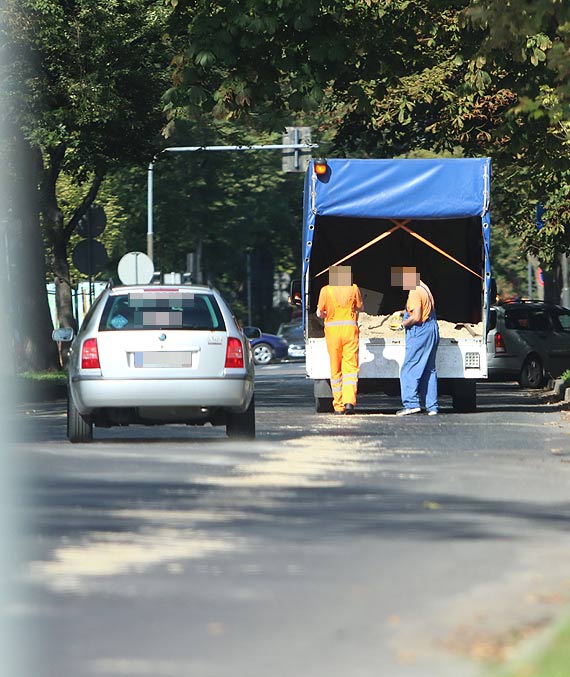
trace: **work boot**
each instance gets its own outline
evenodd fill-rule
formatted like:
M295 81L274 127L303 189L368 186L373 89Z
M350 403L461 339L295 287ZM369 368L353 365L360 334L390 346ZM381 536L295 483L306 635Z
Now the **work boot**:
M345 406L344 410L344 414L348 415L352 415L355 414L355 408L353 404L349 403L348 402Z

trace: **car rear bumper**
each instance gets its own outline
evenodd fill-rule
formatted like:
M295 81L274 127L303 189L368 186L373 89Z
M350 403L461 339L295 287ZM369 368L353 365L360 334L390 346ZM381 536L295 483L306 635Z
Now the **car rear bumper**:
M494 356L488 355L488 375L490 380L508 380L512 379L516 380L520 374L521 368L520 358L508 355Z
M247 377L239 377L219 379L161 379L153 380L149 379L131 380L75 377L71 384L72 397L78 410L83 414L88 414L97 409L129 407L198 407L221 408L237 411L244 411L248 406L254 391L254 379Z

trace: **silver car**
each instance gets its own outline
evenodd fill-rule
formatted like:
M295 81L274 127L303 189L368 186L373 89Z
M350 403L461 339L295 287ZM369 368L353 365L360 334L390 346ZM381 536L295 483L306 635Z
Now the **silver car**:
M71 442L84 442L92 440L93 426L106 427L134 424L152 425L172 423L226 425L227 436L249 438L255 437L254 367L250 345L229 307L217 291L209 287L147 285L106 289L93 304L71 346L68 368L68 437ZM54 332L54 340L73 340L72 330L61 329Z
M288 358L294 360L301 359L305 360L306 352L305 341L302 324L301 322L295 322L291 323L283 323L278 327L277 335L283 337L288 343Z
M570 310L557 305L541 302L513 302L492 307L490 311L490 327L487 337L488 372L490 380L518 380L521 386L527 388L542 388L548 376L555 378L570 368Z

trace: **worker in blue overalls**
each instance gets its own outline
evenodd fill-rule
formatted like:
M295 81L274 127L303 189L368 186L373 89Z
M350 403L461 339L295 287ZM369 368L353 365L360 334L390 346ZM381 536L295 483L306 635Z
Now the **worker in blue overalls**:
M406 333L405 355L400 374L401 395L403 407L396 415L402 416L420 413L424 407L429 415L438 415L438 396L436 362L436 355L439 342L439 333L433 296L427 285L420 280L420 275L414 267L392 267L391 272L391 282L393 286L400 286L409 292L405 309L403 310L402 327Z

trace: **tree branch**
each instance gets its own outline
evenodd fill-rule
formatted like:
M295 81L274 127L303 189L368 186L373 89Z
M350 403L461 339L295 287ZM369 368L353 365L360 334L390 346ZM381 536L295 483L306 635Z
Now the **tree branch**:
M93 203L97 196L100 187L105 175L105 170L97 170L90 187L87 193L81 202L74 211L64 230L64 235L68 241L75 230L82 216L84 216L89 208Z

